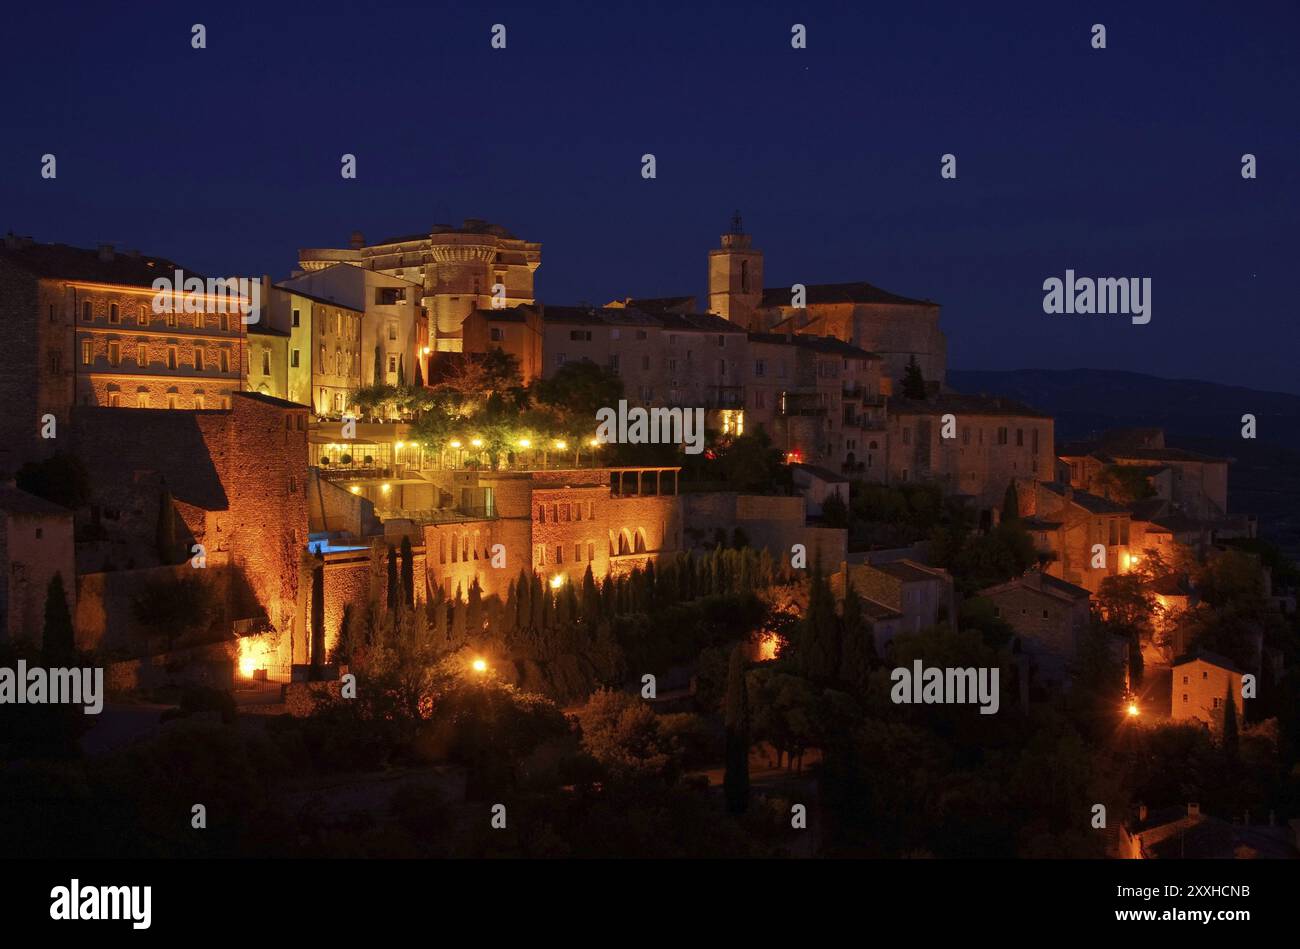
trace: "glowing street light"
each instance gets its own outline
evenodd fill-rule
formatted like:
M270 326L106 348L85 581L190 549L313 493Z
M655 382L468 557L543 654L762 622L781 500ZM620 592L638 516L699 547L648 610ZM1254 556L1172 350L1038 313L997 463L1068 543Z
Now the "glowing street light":
M449 444L451 448L458 450L461 448L462 444L459 440L453 439Z
M565 578L563 574L557 574L550 579L549 584L552 589L558 589L563 586Z
M523 449L527 449L531 447L531 443L530 439L526 438L522 438L517 441L518 447Z
M556 440L554 443L554 447L558 450L563 450L567 448L567 443L563 440Z
M1130 702L1126 709L1126 714L1130 717L1137 717L1140 713L1139 706L1134 702Z
M422 347L422 355L427 356L431 354L431 350L429 346Z
M482 448L484 443L482 439L476 437L471 440L471 445L475 448Z
M471 667L474 672L480 674L486 673L488 669L488 664L483 658L479 657L474 659L471 663Z
M391 485L388 483L381 484L381 489L382 493L386 494L390 493L391 489Z
M353 485L350 489L351 493L357 495L361 493L361 487L357 485Z

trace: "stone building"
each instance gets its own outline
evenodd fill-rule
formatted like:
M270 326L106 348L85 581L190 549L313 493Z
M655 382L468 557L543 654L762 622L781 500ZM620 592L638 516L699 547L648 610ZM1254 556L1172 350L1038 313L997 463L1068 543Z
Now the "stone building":
M397 384L399 380L409 384L429 379L428 360L432 352L427 316L420 302L423 292L421 284L385 273L349 264L338 264L318 270L311 270L282 282L279 286L347 307L349 312L360 313L360 385Z
M1239 669L1231 660L1211 652L1200 651L1174 659L1172 673L1171 717L1175 722L1197 720L1216 730L1222 729L1226 701L1230 695L1235 707L1239 726L1244 722L1244 700L1242 693L1243 670Z
M597 578L625 574L668 553L683 550L681 500L677 494L677 468L594 469L460 472L456 473L457 503L422 526L428 582L450 596L467 589L477 579L485 595L503 594L521 570L538 573L556 585L580 582L589 566Z
M26 640L37 646L41 645L44 626L44 613L49 583L56 574L61 576L71 615L75 607L75 565L72 512L64 508L8 484L0 484L0 643Z
M922 400L890 399L888 406L888 482L937 481L947 494L968 496L980 509L1000 508L1008 486L1016 479L1051 479L1055 473L1054 422L1050 416L1008 399L945 393Z
M1059 457L1072 485L1102 496L1123 501L1131 500L1129 496L1116 494L1145 486L1148 496L1167 502L1170 510L1208 523L1226 518L1228 469L1231 460L1166 446L1163 429L1114 429L1091 441L1075 442L1062 446Z
M235 618L262 617L278 630L302 629L296 607L300 561L307 546L307 407L256 393L236 392L229 409L148 413L102 408L77 408L69 431L71 447L93 475L91 506L78 514L88 540L79 546L80 573L93 573L112 563L109 576L190 559L196 544L204 548L207 569L230 568L238 577L225 608Z
M883 656L891 637L900 632L912 633L942 623L954 626L956 619L953 581L951 575L939 568L926 566L908 558L876 564L857 564L841 563L839 571L829 577L830 586L837 599L842 601L846 588L846 581L850 580L859 596L902 618L877 632L876 643L877 654Z
M1015 630L1021 652L1031 658L1033 679L1044 686L1061 687L1068 683L1070 667L1077 657L1080 645L1089 625L1091 596L1087 589L1038 571L1030 571L1022 576L978 592L975 596L992 602L994 616L1003 620Z
M269 288L265 324L258 332L287 332L286 400L308 408L319 418L340 418L349 407L351 394L360 387L364 364L363 310L298 290L277 285ZM252 389L259 366L250 367L249 384Z
M354 232L347 248L301 250L299 256L301 269L312 273L343 263L421 285L418 303L427 311L430 324L428 345L434 352L462 351L462 324L473 310L493 307L494 287L501 287L497 305L507 308L534 301L534 275L541 262L541 244L518 239L504 228L476 219L466 219L461 226L435 224L429 231L367 243L360 232Z
M754 248L737 215L729 232L721 236L721 246L709 252L709 309L750 331L805 334L832 337L882 357L885 392L895 391L909 361L915 358L925 379L935 389L942 388L946 373L946 340L939 327L940 306L932 302L904 297L863 282L803 285L803 300L797 298L793 287L763 287L763 252Z
M1140 556L1132 545L1132 525L1130 512L1122 506L1059 482L1018 481L1017 485L1019 509L1026 527L1035 538L1045 572L1096 593L1106 577L1129 572L1136 564L1135 556Z
M240 389L245 355L245 325L236 305L233 312L210 312L234 303L229 298L200 292L192 297L205 312L155 312L157 278L172 280L178 269L188 278L199 276L165 259L114 250L110 244L91 250L60 244L42 244L9 235L0 249L0 317L6 327L6 345L0 349L0 369L8 409L0 426L0 467L11 470L53 448L54 440L39 437L46 414L66 425L72 405L186 410L229 408L232 394Z

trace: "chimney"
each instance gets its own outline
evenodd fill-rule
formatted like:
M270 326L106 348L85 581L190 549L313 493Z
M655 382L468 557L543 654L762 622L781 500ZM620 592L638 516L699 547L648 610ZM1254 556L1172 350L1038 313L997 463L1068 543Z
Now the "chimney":
M1146 803L1141 803L1138 808L1138 818L1139 822L1145 822L1148 818L1149 812Z
M1190 818L1200 818L1200 812L1199 803L1189 803L1187 805L1187 816Z
M350 243L351 248L357 250L361 249L364 245L364 238L362 232L358 230L354 230L351 234Z
M98 245L98 256L101 261L106 262L110 262L114 260L115 255L112 243L102 243Z
M21 246L21 239L10 230L7 233L5 237L5 244L8 249L15 250Z

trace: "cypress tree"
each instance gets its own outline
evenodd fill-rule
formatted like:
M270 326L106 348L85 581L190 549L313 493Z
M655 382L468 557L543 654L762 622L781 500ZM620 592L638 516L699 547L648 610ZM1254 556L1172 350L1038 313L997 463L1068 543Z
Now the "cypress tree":
M458 647L465 644L466 640L467 618L467 606L463 598L461 586L458 584L455 598L451 605L451 639L454 646Z
M518 630L518 605L517 592L518 582L512 580L508 587L507 596L501 616L502 634L508 636Z
M400 552L401 563L400 567L401 575L401 583L403 602L406 607L410 608L414 606L414 588L413 555L412 546L408 537L402 536Z
M924 400L926 396L926 388L925 381L914 354L906 365L902 383L902 394L904 398L915 400Z
M483 633L483 614L482 591L479 581L476 575L469 589L467 607L467 624L470 634L477 638Z
M841 661L839 678L860 689L866 688L871 669L871 658L874 654L874 645L871 639L871 630L864 620L861 600L849 576L846 581L841 624Z
M325 660L324 584L324 564L322 555L317 555L316 562L312 568L312 598L310 615L311 621L311 644L310 663L317 672Z
M516 593L517 601L516 628L521 631L529 628L532 623L532 588L531 579L522 569L516 581Z
M441 587L438 587L432 605L433 612L432 621L434 636L439 645L445 645L449 637L449 623L447 598Z
M399 587L397 554L396 549L390 544L387 549L387 567L386 580L387 586L386 597L387 610L392 611L396 609L399 601L398 591Z
M531 580L531 587L530 596L531 606L530 627L539 633L545 629L546 588L541 581L540 576L534 573Z
M373 385L378 386L384 384L385 380L385 375L383 369L383 359L380 345L376 344L374 352L373 375Z
M414 385L416 389L420 389L424 387L424 383L421 364L419 360L416 361Z
M748 762L750 722L747 689L745 678L745 658L740 645L733 648L729 661L728 680L725 702L725 758L724 793L728 811L736 815L744 813L747 809L749 801L749 775Z
M1225 699L1223 726L1223 749L1229 760L1235 761L1238 755L1239 739L1239 727L1231 680L1228 684Z
M585 571L582 582L581 611L582 617L587 623L595 625L599 620L601 607L599 593L590 562Z
M399 354L399 357L397 373L397 386L405 386L404 354Z
M1004 497L1001 514L1001 519L1003 523L1019 520L1018 494L1014 479L1008 485Z
M75 633L67 602L66 593L61 572L56 572L49 581L44 607L44 622L42 642L42 658L48 667L70 666L76 659Z

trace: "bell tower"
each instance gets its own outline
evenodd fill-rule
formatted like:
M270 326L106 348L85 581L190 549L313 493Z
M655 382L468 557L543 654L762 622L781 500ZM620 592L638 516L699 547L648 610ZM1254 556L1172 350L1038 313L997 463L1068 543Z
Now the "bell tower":
M754 323L763 294L763 258L761 250L752 249L750 236L744 233L740 214L737 210L733 216L730 231L721 237L721 247L709 252L709 310L749 330L759 329Z

